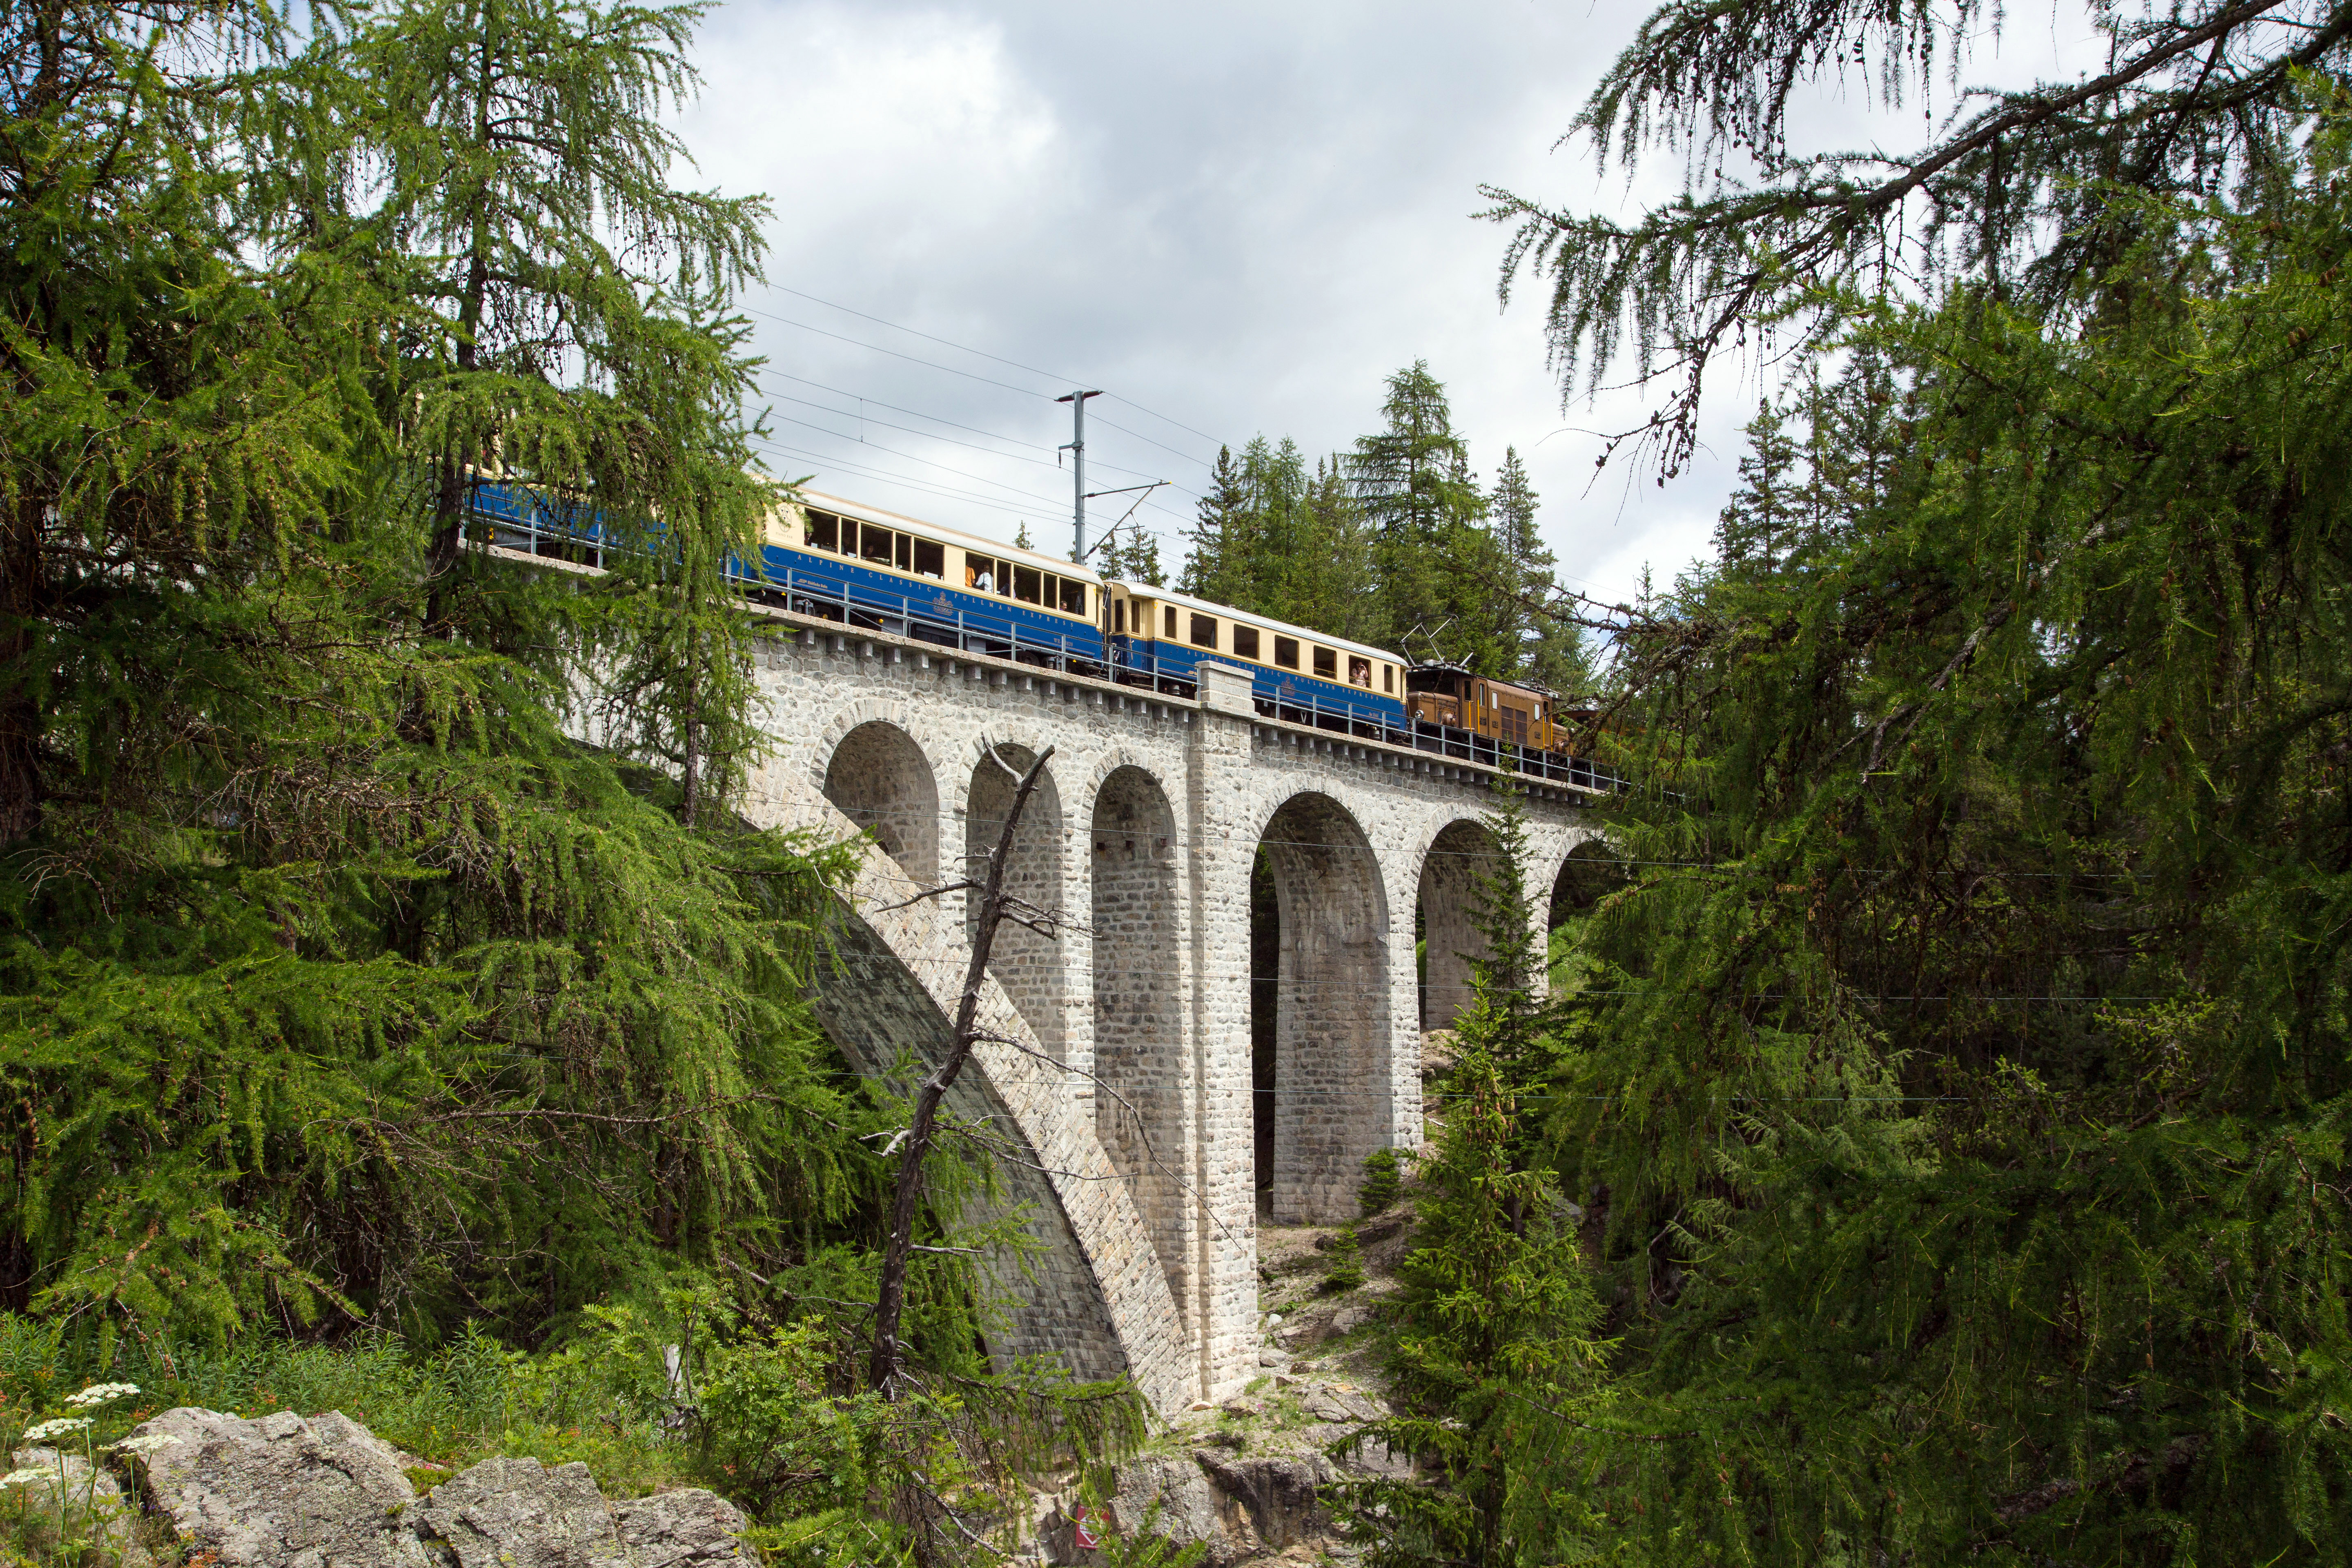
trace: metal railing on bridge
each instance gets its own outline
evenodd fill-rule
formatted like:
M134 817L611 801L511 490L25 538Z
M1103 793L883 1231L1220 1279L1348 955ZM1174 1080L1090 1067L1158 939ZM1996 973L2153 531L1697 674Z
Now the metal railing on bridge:
M1185 674L1118 664L1086 647L1073 648L1068 634L1046 634L1014 618L961 609L940 611L933 600L878 591L835 573L785 567L779 575L730 566L730 580L751 601L858 630L877 631L937 646L1134 687L1188 700L1197 697L1196 682ZM1622 792L1623 777L1585 757L1528 750L1469 731L1397 719L1386 711L1311 694L1253 699L1260 717L1458 760L1500 772L1601 793ZM478 487L473 510L489 523L485 542L541 557L601 568L607 547L602 531L575 509L519 487Z

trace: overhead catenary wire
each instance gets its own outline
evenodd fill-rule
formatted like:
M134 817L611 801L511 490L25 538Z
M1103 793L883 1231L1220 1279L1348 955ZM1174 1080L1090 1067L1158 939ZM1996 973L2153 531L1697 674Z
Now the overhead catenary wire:
M771 285L778 290L877 324L1045 378L1060 385L1074 384L1087 378L1059 374L981 350L782 284ZM1150 416L1201 438L1223 445L1221 439L1118 394L1110 392L1109 396Z
M856 409L841 408L772 390L768 395L806 406L848 417L999 457L1059 468L1054 446L968 425L765 365L757 374L822 390L858 405ZM870 406L886 410L1046 456L1034 458L942 436L934 432L876 419L866 411ZM1158 479L1156 475L1096 458L1096 467L1139 479ZM1159 481L1197 500L1203 499L1199 492L1173 480Z

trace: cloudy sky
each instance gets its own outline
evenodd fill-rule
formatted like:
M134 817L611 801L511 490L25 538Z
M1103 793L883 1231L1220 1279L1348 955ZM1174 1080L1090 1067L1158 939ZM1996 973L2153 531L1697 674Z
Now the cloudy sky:
M1622 211L1671 190L1680 171L1663 161L1634 186L1598 174L1586 144L1553 145L1648 6L1593 0L1284 0L1279 4L1116 5L1069 0L732 0L707 24L698 52L706 92L680 122L703 183L773 200L769 288L751 299L769 368L774 469L835 492L1007 540L1023 522L1041 549L1068 550L1070 482L1053 448L1067 439L1070 377L1110 394L1088 405L1089 489L1165 479L1137 520L1160 531L1171 568L1220 444L1290 436L1311 455L1340 450L1377 424L1383 378L1418 357L1444 382L1482 476L1514 445L1533 470L1563 581L1611 598L1631 593L1646 562L1664 577L1705 549L1758 388L1718 376L1698 468L1662 489L1615 467L1595 483L1592 429L1637 419L1649 403L1633 395L1566 406L1545 363L1538 289L1500 309L1496 291L1506 231L1475 218L1484 181L1576 208ZM2021 5L1997 51L1989 40L1966 79L2013 81L2077 63L2089 36L2070 5L2056 20ZM1880 112L1833 87L1808 107L1800 126L1824 145L1916 142L1922 107ZM1097 530L1125 497L1089 505Z

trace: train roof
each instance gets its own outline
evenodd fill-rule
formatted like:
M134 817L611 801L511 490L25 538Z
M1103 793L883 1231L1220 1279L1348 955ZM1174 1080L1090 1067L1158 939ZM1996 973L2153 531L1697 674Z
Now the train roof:
M1170 589L1114 579L1110 581L1135 596L1142 596L1234 619L1346 651L1383 660L1402 667L1411 663L1404 656L1267 616L1195 597Z
M1100 584L1105 580L1091 567L938 523L823 492L803 488L793 491L788 505L809 506L869 521L898 525L986 555L1033 563L1064 576Z

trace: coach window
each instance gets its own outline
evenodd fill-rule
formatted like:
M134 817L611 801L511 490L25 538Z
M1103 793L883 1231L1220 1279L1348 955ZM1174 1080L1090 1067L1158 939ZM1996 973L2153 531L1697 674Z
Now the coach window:
M912 569L915 574L945 580L945 547L941 544L917 539L912 543Z
M1316 678L1337 680L1337 654L1335 650L1317 646L1313 651L1313 672Z
M861 558L866 562L886 565L894 564L894 535L891 531L868 524L861 527L859 538Z
M812 511L806 514L804 529L804 542L808 547L835 552L837 549L839 520L831 514Z
M1178 613L1173 606L1165 606L1164 611L1163 636L1164 639L1172 641L1177 636Z
M902 532L895 535L895 564L899 571L911 571L914 542L910 535Z
M1383 663L1382 668L1382 691L1387 694L1393 694L1395 688L1394 683L1395 667Z
M1117 598L1114 602L1114 635L1124 635L1126 631L1126 616L1127 600Z
M1278 667L1297 670L1299 667L1299 645L1296 639L1277 636L1275 639L1275 662Z
M967 587L982 594L995 592L996 564L990 557L966 552L966 571Z
M1217 620L1213 617L1194 614L1190 616L1190 641L1193 646L1214 650L1217 647Z
M1059 608L1066 613L1084 616L1087 613L1087 584L1082 581L1061 579L1059 584Z
M1255 661L1259 658L1259 633L1255 628L1236 625L1233 629L1233 651L1236 656Z
M1042 603L1041 574L1038 569L1015 565L1012 569L1013 595L1015 599L1031 604Z

